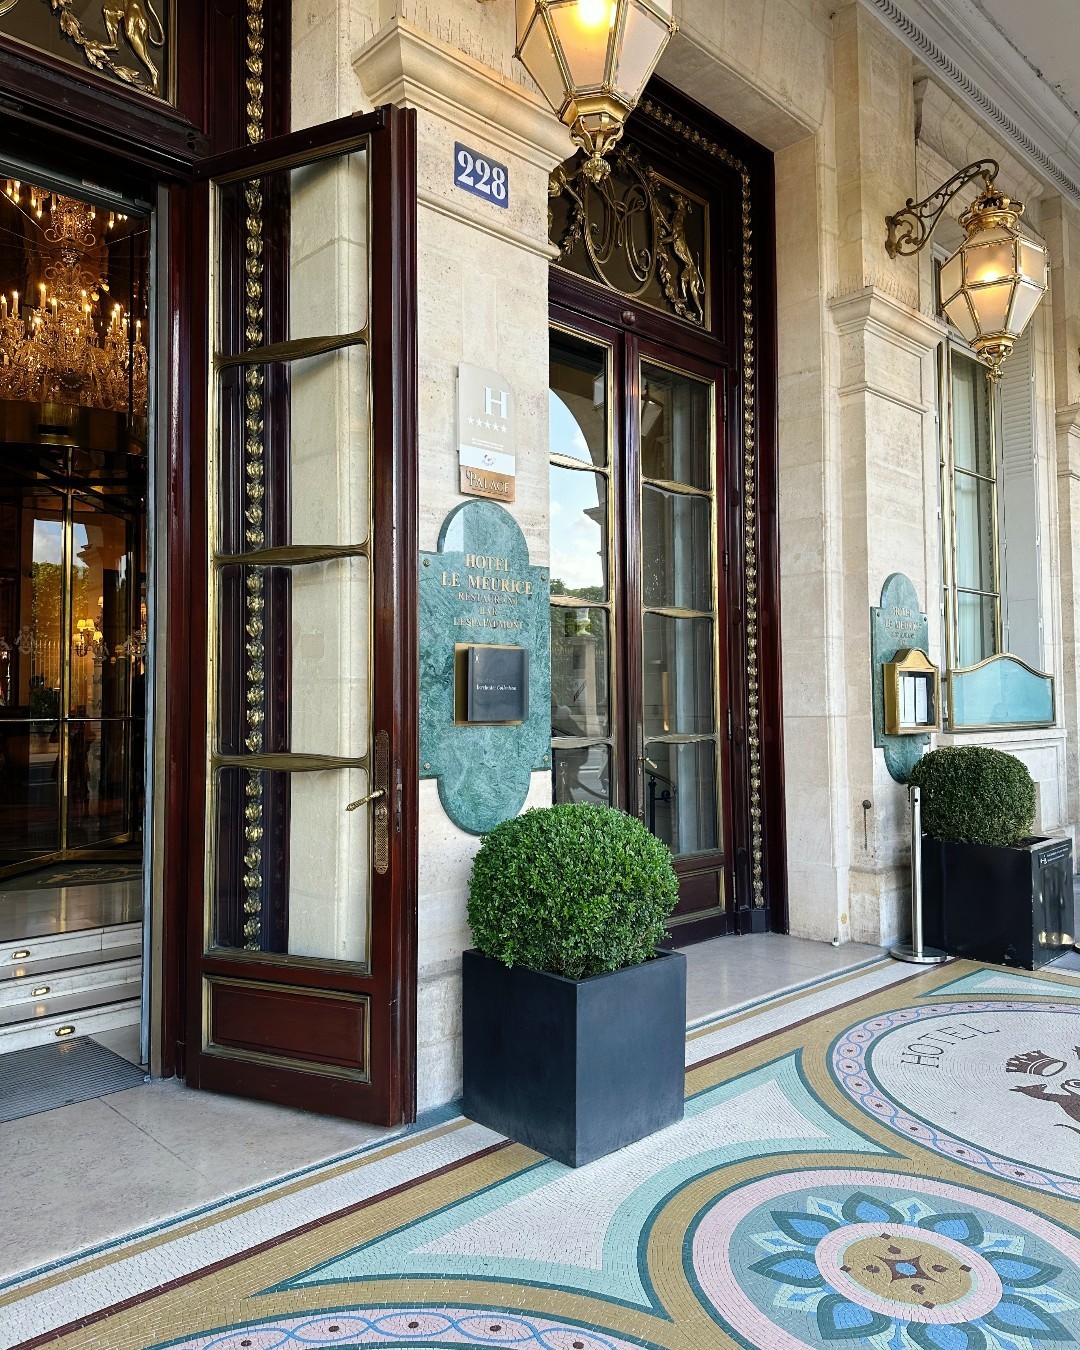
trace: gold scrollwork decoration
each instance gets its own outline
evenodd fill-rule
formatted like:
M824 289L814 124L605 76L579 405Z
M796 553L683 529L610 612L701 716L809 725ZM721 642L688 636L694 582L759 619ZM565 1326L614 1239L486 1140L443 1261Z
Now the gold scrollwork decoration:
M549 181L549 198L564 199L568 209L559 237L552 241L560 248L559 264L573 267L573 254L582 249L590 272L601 284L631 299L648 298L649 289L655 287L674 314L694 324L705 325L705 258L693 248L688 235L689 214L704 209L644 162L632 147L623 145L612 154L614 172L595 184L585 173L585 160L557 167Z
M108 72L119 80L144 92L156 95L160 94L160 73L153 59L153 49L166 46L166 34L162 20L151 0L103 0L101 16L105 34L102 38L87 31L73 9L74 0L49 0L51 10L58 18L60 34L78 48L90 67ZM116 60L114 54L121 51L121 37L145 68L145 72ZM1 0L0 18L14 9L19 0Z

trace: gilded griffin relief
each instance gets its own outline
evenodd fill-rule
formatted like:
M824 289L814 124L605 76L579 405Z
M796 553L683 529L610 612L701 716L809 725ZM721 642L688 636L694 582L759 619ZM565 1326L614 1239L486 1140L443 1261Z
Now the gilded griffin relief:
M74 9L75 0L49 0L50 10L57 16L60 34L78 48L89 65L109 73L126 84L152 94L160 94L160 74L154 59L154 48L165 48L166 34L162 20L151 0L103 0L101 18L105 32L103 38L87 31ZM122 52L121 39L135 55L145 69L123 64L113 56ZM0 0L0 18L14 9L20 0Z
M643 162L633 147L621 146L612 154L613 172L598 185L586 179L577 163L557 167L549 183L551 239L560 251L558 263L587 275L628 297L669 309L691 323L703 325L707 322L705 264L707 225L705 204L686 194Z

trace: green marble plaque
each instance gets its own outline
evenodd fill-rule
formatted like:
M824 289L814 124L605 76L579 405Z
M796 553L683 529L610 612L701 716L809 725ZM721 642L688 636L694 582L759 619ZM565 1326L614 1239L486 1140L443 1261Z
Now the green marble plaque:
M463 830L480 835L519 812L528 793L532 771L550 767L550 636L548 572L530 564L527 544L517 522L505 508L492 502L467 502L454 509L444 522L436 552L421 552L419 572L420 640L420 776L438 778L440 800L449 817ZM529 716L523 723L506 725L465 724L462 650L471 645L519 646L529 650Z
M926 615L920 609L917 594L911 581L904 574L894 573L888 577L882 589L880 607L871 607L871 655L874 731L874 746L883 749L886 766L895 781L906 784L914 766L929 743L930 736L924 733L893 736L885 734L883 666L893 660L898 650L915 647L928 654L928 627Z

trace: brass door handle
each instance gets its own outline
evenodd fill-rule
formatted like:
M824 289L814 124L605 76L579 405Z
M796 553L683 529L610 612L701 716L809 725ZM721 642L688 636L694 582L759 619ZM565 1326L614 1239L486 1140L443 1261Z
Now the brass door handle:
M379 731L374 738L373 771L372 776L375 786L364 796L348 804L345 811L351 812L368 803L377 802L372 816L372 864L376 874L384 876L389 866L389 847L390 813L389 809L390 777L389 736L386 731Z
M349 803L345 808L346 812L351 812L369 803L374 800L384 797L386 794L384 788L376 788L364 796Z

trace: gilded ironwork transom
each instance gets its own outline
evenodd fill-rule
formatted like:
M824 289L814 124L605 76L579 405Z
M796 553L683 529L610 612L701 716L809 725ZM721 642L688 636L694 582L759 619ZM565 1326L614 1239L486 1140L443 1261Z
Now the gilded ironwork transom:
M550 178L550 239L560 250L557 264L634 300L703 327L709 326L709 204L658 173L632 146L620 145L611 155L612 173L596 185L582 172L583 158L558 166Z

